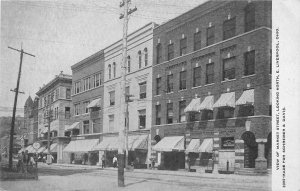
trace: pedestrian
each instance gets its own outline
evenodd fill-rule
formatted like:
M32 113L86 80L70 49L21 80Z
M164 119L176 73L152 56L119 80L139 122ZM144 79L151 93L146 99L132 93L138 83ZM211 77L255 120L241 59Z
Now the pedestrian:
M102 168L105 168L105 158L104 153L101 158L102 162Z
M18 156L18 162L17 167L19 172L24 172L24 162L23 164L24 156L24 151L22 151Z
M188 156L187 160L188 168L189 173L191 169L190 170L191 164L191 160L189 156Z
M24 157L23 158L23 162L25 166L25 173L27 173L28 168L28 164L30 160L28 152L28 150L25 150Z
M115 155L113 158L113 167L116 168L117 166L117 157Z

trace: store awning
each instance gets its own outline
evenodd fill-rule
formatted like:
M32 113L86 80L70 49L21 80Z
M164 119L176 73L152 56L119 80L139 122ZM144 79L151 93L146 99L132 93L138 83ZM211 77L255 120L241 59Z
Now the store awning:
M199 110L213 110L214 98L214 96L207 96L200 105L199 108Z
M213 106L214 108L223 107L233 107L234 109L235 105L235 92L228 92L230 93L225 93L221 94L220 98L217 101Z
M100 139L85 139L81 140L74 140L69 143L64 149L63 151L66 152L86 152L93 151L95 146L98 144L99 140Z
M59 127L58 124L54 124L52 125L51 123L50 128L50 132L54 131L58 131Z
M100 107L101 107L101 98L99 98L94 100L86 106L88 107L86 108Z
M236 101L236 105L253 105L254 103L254 89L249 89L251 90L245 90L242 94L240 98Z
M199 151L200 143L200 139L192 139L187 148L186 147L186 152L193 152L197 153L201 151Z
M39 153L41 153L45 151L46 150L46 146L42 146L36 151Z
M17 152L20 153L24 151L25 153L25 148L22 148Z
M213 139L211 138L206 138L206 140L205 138L199 148L199 152L205 152L212 153L213 149Z
M199 112L200 110L199 106L200 106L201 99L199 98L194 98L190 103L184 110L185 114L187 112Z
M74 129L79 129L79 126L80 122L75 122L71 125L65 125L65 131L70 131Z
M30 145L26 147L25 150L26 151L27 149L28 153L34 153L37 151L32 147L34 146Z
M118 137L116 136L112 136L110 137L105 137L104 136L103 141L102 141L96 146L95 146L94 150L104 150L108 151L113 150L118 150Z
M50 146L50 152L53 153L57 153L57 143L52 143ZM42 152L44 153L48 153L48 149L46 149Z
M184 151L184 136L173 136L171 137L165 137L160 141L153 147L153 150L163 152L180 151Z
M269 89L269 105L272 105L272 89Z
M148 135L129 135L128 138L128 149L132 151L136 149L148 150Z

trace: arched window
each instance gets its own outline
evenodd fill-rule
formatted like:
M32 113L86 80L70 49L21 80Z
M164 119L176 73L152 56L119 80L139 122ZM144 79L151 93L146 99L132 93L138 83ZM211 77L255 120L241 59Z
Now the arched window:
M130 69L131 65L130 56L128 56L127 59L127 72L130 73Z
M109 73L109 79L111 79L111 65L109 63L108 67Z
M142 66L142 58L141 51L138 51L138 58L139 68L143 67Z
M148 52L146 47L144 50L145 61L144 59L145 65L146 67L148 64Z
M116 76L116 63L114 61L113 66L113 73L115 79Z

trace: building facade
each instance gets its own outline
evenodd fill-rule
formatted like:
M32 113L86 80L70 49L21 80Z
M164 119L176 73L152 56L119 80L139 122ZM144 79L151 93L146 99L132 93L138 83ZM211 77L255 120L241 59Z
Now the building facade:
M103 133L103 107L102 109L103 101L103 92L104 70L104 54L102 50L81 61L72 66L72 75L73 79L72 88L72 103L73 107L72 114L72 125L66 128L65 131L66 135L71 137L71 141L68 146L64 149L65 163L77 163L94 165L99 161L98 156L98 152L94 151L93 147L99 143L101 133ZM76 145L83 145L80 147Z
M72 75L63 74L62 71L59 75L55 76L55 78L51 81L42 87L36 94L39 98L38 111L38 137L41 144L41 152L47 152L46 148L47 146L47 139L49 135L51 139L51 144L50 151L54 158L54 162L62 163L63 159L63 149L69 141L68 137L65 137L65 127L71 125L71 106L72 108L71 99ZM48 134L48 129L50 123L50 134Z
M33 101L30 95L26 101L24 107L24 129L25 127L24 136L24 145L25 147L37 141L38 131L38 97L36 97Z
M127 103L128 117L128 164L133 164L133 163L143 169L149 161L149 157L148 140L152 121L151 120L152 112L151 108L152 88L152 73L153 29L156 25L154 23L150 23L128 35L128 44L126 64L126 93L132 101ZM105 61L104 92L104 101L103 109L104 113L103 118L103 134L100 145L96 148L100 151L100 157L105 156L108 165L112 165L112 158L117 154L118 144L118 133L120 128L124 128L122 124L119 123L118 116L120 116L120 99L123 97L120 86L122 78L121 74L122 68L122 41L120 40L104 49Z
M161 168L167 169L193 168L209 168L215 170L235 171L245 168L262 169L271 168L271 100L270 96L271 82L271 10L271 1L209 1L155 28L153 33L153 75L152 127L151 140L157 165Z

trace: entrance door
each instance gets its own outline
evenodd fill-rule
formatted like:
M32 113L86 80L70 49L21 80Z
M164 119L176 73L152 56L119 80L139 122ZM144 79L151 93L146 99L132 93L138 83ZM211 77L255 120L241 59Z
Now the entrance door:
M258 151L258 147L255 139L255 135L251 132L247 131L242 136L243 141L244 139L244 168L255 168L255 160L257 157Z

